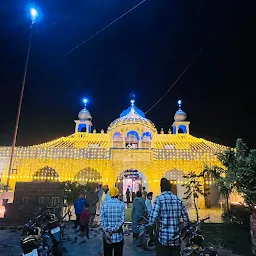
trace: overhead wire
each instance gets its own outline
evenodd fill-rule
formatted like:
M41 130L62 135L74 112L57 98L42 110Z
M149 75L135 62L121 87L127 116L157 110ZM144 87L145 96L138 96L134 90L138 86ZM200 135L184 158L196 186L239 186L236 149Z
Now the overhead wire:
M206 45L210 39L210 37L208 37L208 39L203 44L187 66L185 68L182 72L172 84L164 94L148 109L145 113L146 115L149 112L162 100L169 92L177 83L186 72L192 65L198 57L199 57L203 50Z
M138 7L147 1L148 0L143 0L137 4L127 11L117 18L111 22L109 23L101 29L96 32L91 36L82 42L77 45L60 57L55 61L55 64L59 64L65 57L69 55L82 46L98 35L105 30L124 17L128 14L130 13ZM42 70L40 71L44 71L52 67L53 65L49 66L45 68Z
M143 0L137 4L133 7L124 13L113 21L106 25L106 26L99 30L87 39L82 42L81 43L74 47L62 56L61 58L63 58L70 54L83 45L98 35L105 30L118 21L131 12L141 5L148 0Z

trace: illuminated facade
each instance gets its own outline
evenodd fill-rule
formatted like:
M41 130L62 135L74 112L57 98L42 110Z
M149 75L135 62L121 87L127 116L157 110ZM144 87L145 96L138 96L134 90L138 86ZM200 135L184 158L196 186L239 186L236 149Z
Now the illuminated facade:
M144 113L135 106L135 102L131 99L131 106L122 112L119 118L113 121L106 132L102 131L98 133L92 129L92 118L86 106L78 114L79 119L75 121L75 134L45 143L26 147L16 147L15 152L12 172L10 176L10 182L12 189L17 181L65 181L70 180L82 183L91 182L98 182L112 186L123 181L125 172L133 170L138 171L140 178L138 182L148 190L159 194L159 182L162 177L167 177L176 187L178 196L182 197L184 193L183 185L186 181L182 176L191 171L199 173L204 169L205 165L211 166L220 164L216 157L216 153L224 150L227 148L201 138L197 138L189 134L189 123L186 115L181 108L181 101L178 102L179 108L174 116L173 129L165 133L162 129L159 133L152 122L146 118ZM10 152L10 147L0 147L0 172L2 172L2 183L6 182L8 171ZM205 180L205 184L211 184L212 180Z

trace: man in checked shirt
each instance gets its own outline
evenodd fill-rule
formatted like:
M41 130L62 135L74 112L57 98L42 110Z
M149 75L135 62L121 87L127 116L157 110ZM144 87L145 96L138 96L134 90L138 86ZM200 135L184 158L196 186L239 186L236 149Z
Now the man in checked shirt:
M149 221L149 225L152 226L158 221L157 225L158 227L158 240L156 244L156 256L180 256L180 237L179 235L181 219L183 220L183 225L186 226L189 224L189 219L187 211L181 200L171 192L171 185L169 180L162 178L160 183L161 191L161 195L157 196L154 202L153 209Z
M123 254L124 236L122 227L124 223L125 219L125 204L118 199L118 192L119 192L117 188L114 187L109 189L109 194L111 198L103 202L100 212L100 221L101 227L104 233L103 240L104 256L112 256L114 250L114 256L122 256Z

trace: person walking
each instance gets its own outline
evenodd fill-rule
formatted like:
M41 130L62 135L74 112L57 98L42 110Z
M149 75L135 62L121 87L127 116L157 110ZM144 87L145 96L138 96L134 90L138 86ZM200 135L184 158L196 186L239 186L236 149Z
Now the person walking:
M85 207L86 201L85 196L83 192L81 192L76 200L74 204L75 213L76 217L74 228L76 229L78 228L81 214Z
M148 216L150 216L150 215L152 211L152 202L153 192L149 192L147 195L147 198L145 202L146 207Z
M145 187L142 187L142 197L144 200L145 202L147 198L147 192Z
M140 232L138 227L139 221L140 218L145 215L146 211L146 207L145 202L142 198L142 194L139 190L136 194L136 196L133 202L132 215L132 226L133 238L138 238Z
M126 201L128 205L130 202L130 196L131 194L129 188L127 188L126 193Z
M102 205L100 215L100 221L101 227L103 231L103 240L104 256L112 256L114 251L114 256L122 256L123 254L124 237L123 230L123 226L125 219L125 204L118 199L119 190L115 187L109 189L109 194L111 198L105 201Z
M189 224L189 219L187 211L182 201L175 195L171 191L171 185L169 180L162 178L160 183L161 191L162 193L155 199L149 221L149 226L153 226L158 220L158 239L156 245L156 256L180 256L180 238L179 234L180 228L180 221L182 218L184 227Z

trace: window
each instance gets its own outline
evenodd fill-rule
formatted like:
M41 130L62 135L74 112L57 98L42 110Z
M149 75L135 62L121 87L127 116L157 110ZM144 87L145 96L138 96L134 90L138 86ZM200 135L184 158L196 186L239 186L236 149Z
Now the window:
M18 169L17 168L13 168L12 170L11 168L11 174L18 174Z
M39 200L39 205L43 205L44 203L44 197L40 197Z
M57 206L60 202L59 197L52 197L52 207Z
M27 204L28 202L28 197L23 197L23 201L22 199L23 203L23 204Z

